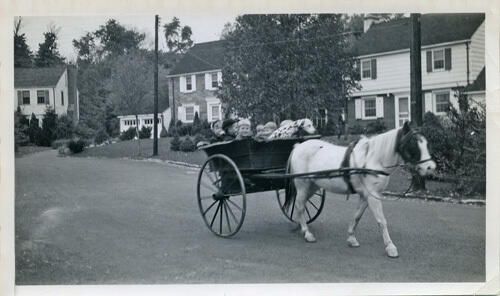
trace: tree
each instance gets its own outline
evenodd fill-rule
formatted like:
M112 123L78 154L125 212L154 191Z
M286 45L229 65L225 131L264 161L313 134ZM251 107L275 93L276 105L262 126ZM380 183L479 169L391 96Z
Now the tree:
M15 19L14 28L14 67L33 67L33 60L32 53L28 46L25 34L20 34L20 30L22 25L22 19L23 18L19 17Z
M64 64L65 58L61 56L58 50L57 45L57 37L58 31L53 25L49 30L49 31L44 33L44 42L39 44L39 48L35 57L34 62L36 67L47 67L51 66Z
M226 33L224 45L225 49L224 65L222 70L224 78L219 96L230 112L233 112L245 117L250 117L259 122L286 118L293 119L313 114L316 110L325 108L330 110L339 109L344 105L346 94L356 85L355 80L354 59L346 53L347 41L344 32L344 25L341 15L325 14L317 15L295 15L244 15L237 18L234 27Z
M42 126L41 135L36 145L45 146L50 146L55 139L56 141L57 135L57 122L58 118L56 113L54 109L50 107L47 107L42 122Z
M191 39L192 31L189 26L181 26L180 21L177 17L174 17L171 22L164 25L164 31L165 37L167 41L167 46L170 52L181 53L185 52L193 45L193 41Z
M99 39L101 47L99 50L104 54L108 54L116 56L129 53L130 52L139 49L140 45L145 39L145 34L136 32L135 30L131 30L127 29L123 26L113 19L109 19L104 26L102 24L98 30L94 32L94 36Z
M29 123L28 134L30 142L36 144L40 135L41 131L39 124L39 120L36 117L34 113L32 113Z
M111 91L110 95L117 109L123 114L128 114L135 115L136 119L136 130L138 135L139 120L138 115L152 109L153 99L152 89L153 81L152 63L139 53L131 53L117 58L117 62L112 72L111 79Z

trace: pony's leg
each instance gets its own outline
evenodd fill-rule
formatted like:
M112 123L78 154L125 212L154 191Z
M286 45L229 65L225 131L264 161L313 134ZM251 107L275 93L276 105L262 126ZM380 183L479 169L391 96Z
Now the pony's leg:
M301 227L301 231L304 235L305 240L308 242L314 242L317 240L314 236L310 231L308 227L305 215L305 205L307 201L310 197L312 195L310 185L305 182L305 180L300 180L300 182L296 182L297 193L296 196L296 205L295 203L297 214L297 219Z
M376 193L371 193L367 198L369 207L373 214L381 230L385 246L385 250L387 255L392 258L395 258L399 256L396 246L393 243L391 239L388 231L387 222L383 212L382 202L378 198L382 198L381 194L376 194L376 198L370 195Z
M363 214L368 206L368 203L366 199L361 195L360 195L358 204L357 209L354 215L353 220L349 223L348 230L348 236L349 234L347 241L350 247L359 247L359 243L356 238L355 235L355 230Z

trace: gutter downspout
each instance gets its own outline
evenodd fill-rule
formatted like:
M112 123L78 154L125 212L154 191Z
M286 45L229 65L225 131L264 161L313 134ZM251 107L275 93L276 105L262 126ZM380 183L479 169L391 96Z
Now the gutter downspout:
M470 49L469 47L470 41L466 41L465 43L466 47L466 55L467 73L467 86L471 85L470 84L470 66L469 53Z

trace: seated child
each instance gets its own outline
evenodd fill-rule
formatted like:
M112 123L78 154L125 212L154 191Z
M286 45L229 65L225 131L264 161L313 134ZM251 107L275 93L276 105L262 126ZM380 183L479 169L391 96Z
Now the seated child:
M271 121L262 126L262 130L261 131L258 125L257 129L257 133L255 139L258 140L268 140L268 138L273 132L277 127L275 123Z
M218 142L219 141L223 141L223 140L225 133L223 129L223 122L220 120L218 120L211 123L211 128L213 135L210 140L210 143Z
M242 119L237 123L238 127L238 130L236 139L243 139L252 137L253 135L251 128L251 124L249 120L247 119Z
M238 127L237 125L238 121L239 120L233 119L225 119L222 125L222 129L224 130L225 134L223 138L223 141L231 141L235 139L237 135Z

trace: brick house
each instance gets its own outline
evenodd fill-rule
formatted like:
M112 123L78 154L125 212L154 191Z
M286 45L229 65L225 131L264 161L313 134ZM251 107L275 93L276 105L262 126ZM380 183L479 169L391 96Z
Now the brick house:
M223 118L223 113L221 101L217 96L217 90L222 80L222 74L221 70L223 63L223 41L213 41L209 42L195 44L183 57L172 70L167 77L169 80L169 105L172 106L172 117L176 120L180 120L184 123L192 123L197 112L201 120L205 119L209 122Z
M79 120L79 95L77 87L77 69L73 66L59 66L57 67L33 68L14 68L15 110L20 107L21 113L29 118L33 113L39 120L39 124L41 125L47 107L53 108L58 116L69 114L75 123Z
M357 125L364 127L378 119L382 120L388 129L400 127L406 121L411 119L410 88L410 28L409 17L378 24L375 18L365 18L365 32L356 42L353 49L359 61L358 65L361 89L352 93L347 104L347 122L350 127ZM421 46L423 106L424 113L429 111L439 115L445 115L449 104L457 105L457 99L454 95L456 87L470 87L476 84L474 97L484 101L485 34L484 14L423 14L421 18ZM483 80L482 93L480 89L481 79Z

